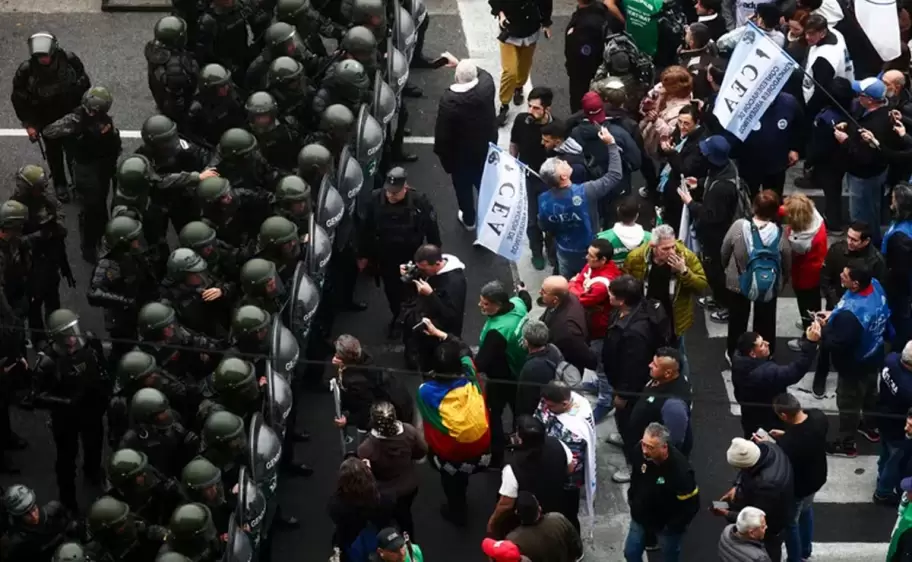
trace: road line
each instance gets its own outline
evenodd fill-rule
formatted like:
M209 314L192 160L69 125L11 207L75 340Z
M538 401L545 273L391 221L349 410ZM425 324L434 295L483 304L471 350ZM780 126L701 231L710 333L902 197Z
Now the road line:
M787 338L798 338L804 333L804 329L797 327L797 322L801 319L796 298L792 297L781 297L777 299L776 324L776 335L778 339ZM705 323L709 338L726 338L728 331L728 325L713 322L710 317L711 311L704 309ZM748 322L748 326L753 326L753 309Z
M839 542L827 543L820 543L814 542L812 545L813 559L829 562L871 562L885 559L889 544L885 542L877 543L843 543ZM783 554L785 549L783 544Z

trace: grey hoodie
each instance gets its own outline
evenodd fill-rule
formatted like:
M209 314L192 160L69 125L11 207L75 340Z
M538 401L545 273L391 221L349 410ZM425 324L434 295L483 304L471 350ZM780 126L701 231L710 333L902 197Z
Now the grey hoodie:
M768 555L762 542L743 538L737 534L736 524L730 524L723 529L718 545L718 553L720 562L772 562Z

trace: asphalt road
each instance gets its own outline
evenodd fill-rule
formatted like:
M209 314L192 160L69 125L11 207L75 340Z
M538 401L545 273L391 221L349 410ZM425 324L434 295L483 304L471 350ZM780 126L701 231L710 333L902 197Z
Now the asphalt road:
M157 14L29 13L29 9L56 11L46 3L31 4L18 0L0 2L0 11L16 11L0 17L0 75L9 81L26 51L26 38L38 29L56 32L63 47L79 53L94 83L109 87L115 98L112 114L121 130L136 130L154 109L147 87L142 51ZM465 339L474 344L483 321L474 304L481 284L493 279L511 279L505 261L471 245L472 238L458 226L450 183L426 141L433 133L437 97L452 80L449 70L414 72L412 81L426 91L425 99L409 100L412 134L421 141L408 147L420 156L418 163L408 166L411 184L429 195L439 214L445 251L457 255L466 265L469 287L466 309ZM282 506L305 522L300 530L276 536L276 553L284 559L326 560L332 527L324 509L335 484L335 471L341 459L337 433L331 424L333 409L331 396L313 394L301 403L300 423L314 434L312 442L297 446L297 456L316 467L311 479L283 481L280 485ZM731 438L741 432L722 379L724 339L713 338L700 316L687 341L696 398L693 411L696 443L692 457L705 505L726 491L735 472L726 465L725 451ZM470 486L470 527L456 530L437 515L442 498L436 473L427 468L421 470L422 486L415 505L416 539L431 561L481 561L479 546L486 520L496 499L499 475L485 474L474 477ZM815 541L872 543L887 540L894 516L892 510L861 503L836 503L818 509ZM489 54L497 50L492 36L489 50L479 49L477 23L465 13L465 5L486 4L483 0L437 0L429 3L431 20L426 49L430 55L447 49L459 57L484 51L482 66L495 65ZM0 485L22 482L35 487L43 501L54 498L53 447L42 414L15 412L14 428L31 442L30 450L13 455L24 474L17 477L0 476ZM365 313L340 315L334 331L357 335L382 365L401 366L401 359L383 335L389 316L382 294L369 279L362 279L357 294L372 305ZM557 0L553 40L539 45L532 74L533 84L551 86L555 92L554 114L565 117L569 111L562 38L574 1ZM615 532L595 535L597 547L589 558L601 562L619 561L624 513L623 497L600 464L599 522ZM41 160L39 150L23 137L14 137L4 130L19 126L8 101L0 106L0 174L10 179L0 187L0 197L12 187L12 174L20 165ZM63 305L78 311L89 328L103 334L100 314L86 304L85 294L90 268L78 259L75 210L70 204L68 222L72 234L67 244L78 283L77 289L61 288ZM722 522L702 512L693 523L685 543L683 560L716 560L715 548ZM527 260L520 263L520 274L533 292L542 275L527 266ZM782 339L777 360L786 360L791 355ZM600 444L600 457L610 455L610 446ZM125 148L132 151L138 140L126 139ZM81 0L72 9L87 4Z

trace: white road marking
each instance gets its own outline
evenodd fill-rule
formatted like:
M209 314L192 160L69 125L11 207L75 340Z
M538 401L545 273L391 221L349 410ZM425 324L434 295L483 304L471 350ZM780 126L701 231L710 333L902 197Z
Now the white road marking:
M777 338L798 338L803 334L804 330L797 327L796 322L801 319L797 303L797 299L793 297L784 297L777 300L776 324L776 332ZM710 311L704 309L705 323L709 338L723 338L727 337L728 325L713 322L710 318ZM752 310L748 323L748 330L750 330L753 324L753 312Z
M839 542L829 543L821 543L813 542L812 547L812 559L829 562L870 562L884 560L889 546L889 542L873 543L843 543ZM783 554L786 548L783 544ZM785 560L785 554L782 559Z

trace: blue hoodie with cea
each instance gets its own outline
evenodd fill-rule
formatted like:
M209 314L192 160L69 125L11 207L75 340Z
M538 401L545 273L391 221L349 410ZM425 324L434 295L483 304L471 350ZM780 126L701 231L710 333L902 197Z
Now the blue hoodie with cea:
M609 147L609 163L607 172L601 177L591 181L579 182L574 179L577 174L574 163L566 159L574 169L570 185L565 187L553 187L538 196L539 208L538 220L541 230L553 234L558 251L569 253L585 253L598 231L599 221L598 202L620 183L623 178L621 158L618 146L612 143ZM557 151L556 157L565 157Z

